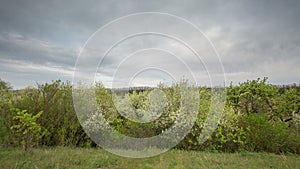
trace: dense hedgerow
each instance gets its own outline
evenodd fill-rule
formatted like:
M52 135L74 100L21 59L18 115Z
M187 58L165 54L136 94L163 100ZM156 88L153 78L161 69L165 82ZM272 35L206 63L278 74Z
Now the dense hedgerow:
M223 114L218 126L211 136L203 144L198 142L199 136L203 135L203 124L210 110L211 102L211 88L203 87L198 88L200 100L198 117L193 127L186 136L175 148L190 150L212 150L229 152L233 152L241 150L256 151L262 151L278 153L285 152L300 153L300 120L299 116L300 104L300 90L298 85L278 87L267 83L267 79L250 80L235 86L231 85L226 88L227 93L226 102ZM35 88L30 87L20 90L13 90L9 83L0 80L0 143L4 146L20 146L25 144L25 147L36 146L73 146L90 147L95 145L84 131L77 118L72 101L72 87L69 83L65 83L58 80L51 83L47 83L39 85ZM161 106L162 101L157 98L150 100L148 96L151 91L156 90L153 88L143 88L143 90L131 90L127 96L122 92L113 92L98 83L95 88L96 97L98 108L103 114L110 125L116 130L126 135L133 137L148 137L157 135L171 126L176 118L180 109L180 101L181 97L179 84L168 87L161 84L156 87L165 93L167 103L162 110L156 108ZM156 105L150 109L156 111L163 111L159 119L148 123L138 123L127 119L119 114L121 110L124 113L135 113L139 116L144 116L143 111L149 109L150 105ZM20 131L25 130L26 126L36 126L35 130L29 130L28 139L26 134L20 134ZM31 122L28 125L20 119L27 119ZM116 110L115 102L121 109ZM124 102L124 97L128 97L128 102ZM131 105L135 108L133 109L127 105ZM31 118L38 116L38 118L33 119Z

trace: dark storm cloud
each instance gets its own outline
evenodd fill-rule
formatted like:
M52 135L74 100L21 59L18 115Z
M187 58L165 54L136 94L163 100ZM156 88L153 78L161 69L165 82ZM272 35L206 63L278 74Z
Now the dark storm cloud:
M299 21L300 13L300 1L290 1L225 1L130 1L34 1L30 0L26 1L7 0L1 2L0 9L0 64L1 78L9 81L15 86L21 87L34 84L34 81L47 81L60 78L70 80L79 50L91 34L102 26L116 18L136 12L142 12L153 11L173 14L184 18L195 24L212 41L219 53L223 63L228 81L237 82L264 76L269 76L271 83L299 83L300 61L299 55L300 51L300 25ZM114 69L116 58L107 58L102 64L104 79L108 79ZM219 65L206 58L203 60L211 67ZM193 68L200 65L190 60L186 60ZM169 43L158 42L158 46L167 47ZM183 55L179 56L184 59L189 58ZM152 44L142 44L146 47ZM200 76L202 72L195 72ZM120 52L127 49L119 49ZM129 29L125 27L119 29Z

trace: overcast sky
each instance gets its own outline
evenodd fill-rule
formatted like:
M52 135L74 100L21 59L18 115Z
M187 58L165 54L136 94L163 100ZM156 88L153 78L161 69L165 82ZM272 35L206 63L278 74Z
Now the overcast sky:
M43 83L58 79L72 81L75 65L80 49L83 49L82 61L94 48L82 48L91 35L104 25L120 17L139 12L159 12L171 14L184 18L198 27L212 43L217 51L224 67L227 84L231 81L235 83L260 77L269 77L269 82L275 84L285 84L300 83L300 1L251 0L247 1L197 1L108 1L30 1L1 0L0 9L0 78L11 83L14 88L22 88L26 86L35 86L36 82ZM169 38L151 35L146 35L126 40L114 48L101 63L96 70L88 64L82 64L81 67L91 68L92 72L98 71L96 79L101 81L108 86L112 85L112 79L119 82L126 80L136 85L152 85L161 80L171 80L173 76L190 76L183 73L191 70L198 84L207 84L203 77L207 76L205 67L191 57L193 54L188 51L179 43ZM169 24L168 28L157 23L154 28L163 32L167 29L175 30L185 37L190 46L204 45L198 42L196 32L186 30L184 26ZM151 23L157 20L145 17L143 22L131 21L129 27L113 28L112 33L105 37L108 43L116 42L118 33L127 30L143 27L152 28L153 24L146 26L147 22ZM210 75L214 77L214 69L220 69L216 59L211 59L206 52L200 52L206 65L210 70ZM92 40L102 49L109 47L98 35ZM187 67L182 66L180 60L187 62ZM169 71L161 70L168 64ZM101 60L101 56L95 60L97 64ZM145 72L142 68L149 68ZM216 76L221 73L216 71Z

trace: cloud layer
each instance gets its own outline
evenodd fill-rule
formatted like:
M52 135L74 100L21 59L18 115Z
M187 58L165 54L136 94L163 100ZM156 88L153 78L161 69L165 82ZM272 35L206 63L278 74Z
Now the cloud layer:
M271 83L282 84L300 83L300 35L300 25L299 21L300 13L300 1L197 1L125 1L46 1L42 2L33 0L23 1L6 0L1 2L0 11L0 78L9 81L16 88L20 88L40 82L50 81L55 79L72 80L74 68L79 51L90 36L102 26L115 19L126 15L138 12L159 12L173 14L184 18L194 24L211 40L219 54L225 69L227 81L239 82L260 77L268 76ZM143 38L135 38L120 44L102 64L98 73L98 79L109 84L116 66L129 51L136 49L155 47L164 49L182 49L175 42L161 38L147 36ZM197 81L200 85L208 83L200 77L206 77L204 68L189 57L189 53L181 50L177 54L182 60L186 61L195 72ZM138 75L134 85L153 85L159 79L168 79L167 75L158 76L159 72L152 70L147 73ZM178 65L176 60L169 59L161 53L157 53L155 60L159 63L164 63L172 66L176 75L180 74L182 66ZM147 52L140 56L141 60L137 59L127 63L126 68L130 73L135 64L141 65L141 62L152 62L151 56ZM119 30L129 30L140 25L133 22L131 27L115 28L114 34L107 35L108 39L118 34ZM197 39L193 39L194 32L181 32L195 44L199 45ZM203 59L209 67L217 66L215 60ZM99 48L104 47L106 44L99 44ZM177 31L184 30L178 26ZM161 30L167 28L161 26ZM122 81L121 77L116 80ZM122 76L126 81L126 76Z

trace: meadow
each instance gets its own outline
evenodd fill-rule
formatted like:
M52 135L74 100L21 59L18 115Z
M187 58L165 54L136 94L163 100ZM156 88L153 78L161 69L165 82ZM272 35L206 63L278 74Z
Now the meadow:
M142 159L136 159L120 157L109 153L99 148L81 148L59 147L54 147L50 148L34 148L29 152L25 152L21 149L12 148L0 150L0 168L3 169L70 169L96 169L100 168L115 169L131 169L135 168L144 169L150 169L154 168L163 169L193 169L197 168L210 169L272 169L295 169L300 168L300 156L292 154L280 155L262 152L260 153L243 152L229 153L207 152L176 150L171 150L163 154L153 157Z

